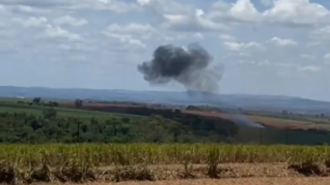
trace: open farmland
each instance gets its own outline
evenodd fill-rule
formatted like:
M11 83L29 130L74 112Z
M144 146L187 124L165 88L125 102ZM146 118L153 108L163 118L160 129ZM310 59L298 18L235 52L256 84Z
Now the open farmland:
M128 111L133 108L138 109L142 107L139 105L113 104L92 103L94 104L87 104L81 109L88 109L84 110L76 109L73 104L62 104L65 106L62 108L57 108L59 115L64 117L67 116L90 117L92 115L102 117L109 117L109 113L105 113L104 111L112 112L111 113L112 116L120 116L141 117L137 114L134 114ZM254 115L247 115L246 118L255 122L257 122L270 127L285 129L301 129L305 130L310 129L321 129L330 130L330 122L327 124L317 123L310 121L306 121L285 119ZM27 112L35 114L41 114L44 107L39 106L35 106L21 105L14 102L10 102L6 103L1 103L0 111L15 112ZM210 117L226 119L230 119L232 116L225 113L213 112L200 111L190 110L182 110L182 113L196 115L206 117ZM118 111L113 112L113 109L117 109Z
M329 132L330 124L323 118L313 118L300 115L298 120L293 117L285 116L281 118L262 115L243 115L243 119L239 115L238 118L244 121L252 121L267 127L261 130L257 128L247 127L241 124L238 128L233 128L233 125L237 125L232 118L236 118L234 114L230 114L209 110L174 109L166 108L162 108L152 105L147 105L135 103L122 103L118 102L114 103L92 103L84 103L82 109L93 110L115 113L122 113L148 116L154 114L163 116L169 119L174 119L178 121L189 125L193 123L193 128L194 127L200 130L204 127L214 128L221 127L214 133L222 133L221 129L226 129L235 142L240 143L280 144L295 144L310 145L326 143L330 143L330 136ZM74 107L73 103L67 102L63 102L60 106L69 107ZM239 131L230 132L232 129Z
M26 102L4 101L0 103L0 141L6 143L31 143L35 144L60 142L63 143L81 142L104 143L115 142L113 143L150 142L154 143L193 142L226 142L228 137L224 134L232 132L229 128L234 126L229 124L227 128L221 128L213 129L214 123L207 123L212 127L199 128L200 123L198 119L193 122L186 120L174 120L156 115L123 114L121 113L92 110L86 110L74 107L64 107L57 104L55 107L54 102L42 102L36 103ZM220 135L218 131L222 132Z
M131 141L147 142L154 141L171 142L175 141L186 142L220 142L247 143L274 144L321 144L330 142L330 136L327 132L330 124L307 121L252 115L244 116L248 119L263 125L267 128L262 130L254 128L248 128L236 125L232 119L236 115L231 115L213 111L189 110L185 109L177 110L158 108L148 105L128 103L115 103L111 104L103 103L84 103L82 107L78 108L71 102L59 102L58 107L50 107L45 104L36 104L30 105L29 102L18 103L13 100L0 102L0 114L11 118L7 121L15 119L15 114L22 114L20 126L29 126L36 123L26 123L30 120L29 115L36 117L42 122L45 115L45 111L57 111L53 122L59 127L62 127L60 133L66 132L69 138L73 137L81 141L98 141L107 139L106 133L110 134L114 124L120 124L120 129L125 129L129 128L130 134L123 131L118 141L126 142ZM173 137L173 130L166 125L169 123L182 125L175 132L180 133L180 137ZM156 120L161 128L158 135L151 135L156 130L151 130L152 120ZM80 130L78 123L83 126L82 134L77 135L77 131ZM95 131L94 121L101 124L96 125L100 131ZM150 130L150 135L144 136L148 129ZM93 137L89 132L93 126ZM152 115L159 115L164 118L157 118ZM50 132L53 132L50 124L48 124ZM31 132L29 128L21 132ZM4 133L6 134L13 131L9 129ZM13 126L14 132L20 132ZM58 136L49 136L54 140ZM68 126L62 126L64 122ZM158 119L167 119L162 121ZM140 129L146 128L144 131ZM150 124L150 126L144 127Z
M301 136L315 143L326 140L325 136L318 134L316 141L309 135L300 135L297 142L293 135L288 138L280 132L269 132L269 130L242 128L235 127L226 114L190 110L176 111L142 107L138 105L128 106L120 104L112 107L106 107L101 104L86 104L78 109L72 104L61 104L57 107L50 107L39 105L31 105L12 102L3 102L0 111L2 134L0 139L7 144L0 144L0 179L0 183L61 183L90 183L94 184L115 183L130 184L133 180L158 184L165 183L195 183L200 182L211 183L231 183L240 182L240 179L265 179L261 182L267 183L267 178L278 179L282 183L286 183L286 178L299 179L314 177L330 177L330 150L329 146L271 145L275 143L306 142L299 140ZM252 136L252 142L259 133L264 134L268 138L261 138L261 142L269 145L245 144L206 144L223 142L234 143L247 143ZM157 116L149 116L158 112L148 112L148 110L158 110L164 118ZM250 116L266 125L263 120L268 117ZM55 110L57 114L50 116L44 112L49 109ZM274 124L281 119L269 117L270 123ZM292 124L299 124L300 121L287 119ZM315 181L305 180L308 182L317 183L316 178ZM140 115L134 112L143 110ZM228 180L211 180L220 178ZM282 138L288 141L279 142ZM178 119L172 121L171 116ZM176 144L181 142L190 144ZM278 130L284 129L278 126Z
M271 146L251 145L195 144L171 144L167 145L147 144L83 144L75 145L53 144L46 145L0 145L0 150L5 151L0 154L1 163L0 178L1 182L11 182L15 180L22 182L88 182L92 181L103 182L138 181L149 181L193 179L238 178L254 177L255 178L268 177L287 178L289 177L330 176L330 148L326 146L317 146L311 147L275 145Z
M265 126L282 129L300 129L304 130L313 129L330 130L330 122L326 120L322 119L317 119L299 120L280 118L271 117L255 115L243 115L248 119L252 121L260 123ZM104 111L122 113L136 114L140 114L140 109L147 109L140 104L118 103L114 104L108 103L87 103L83 105L83 109L92 110ZM218 118L230 120L234 115L230 115L226 113L222 113L213 111L186 110L185 110L181 110L182 113L204 117ZM65 107L74 107L73 103L63 103L62 105ZM159 110L159 107L154 109ZM151 106L149 109L153 109Z

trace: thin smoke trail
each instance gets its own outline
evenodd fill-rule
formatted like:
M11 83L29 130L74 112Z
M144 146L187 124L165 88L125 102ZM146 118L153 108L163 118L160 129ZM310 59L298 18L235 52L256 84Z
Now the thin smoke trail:
M209 94L203 93L190 93L191 98L198 97L194 95L199 95L199 97L203 99L203 104L212 105L210 106L218 107L221 109L221 113L226 113L234 123L240 126L244 126L258 128L265 128L264 126L251 120L241 112L241 110L237 107L233 105L229 105L229 104L224 102L224 101L219 100L220 98L216 95ZM225 110L224 108L225 106Z

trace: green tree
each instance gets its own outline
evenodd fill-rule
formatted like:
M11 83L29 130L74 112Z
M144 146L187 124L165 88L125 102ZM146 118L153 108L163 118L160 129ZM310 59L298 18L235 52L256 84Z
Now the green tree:
M74 103L76 104L74 105L78 108L81 108L83 105L83 101L80 99L76 99Z
M47 108L43 110L43 114L44 118L49 119L53 119L57 117L57 113L56 109L52 108Z
M37 104L39 104L41 102L41 98L39 97L35 97L32 101L32 103Z

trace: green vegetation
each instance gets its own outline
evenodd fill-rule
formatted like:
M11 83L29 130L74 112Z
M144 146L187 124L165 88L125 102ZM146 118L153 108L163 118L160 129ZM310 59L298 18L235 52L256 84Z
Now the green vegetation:
M23 183L58 181L62 182L107 181L142 180L156 180L169 179L174 176L168 173L167 165L178 165L182 168L170 168L171 173L175 171L174 178L215 178L228 175L227 171L234 170L218 167L225 163L284 163L289 165L280 170L292 169L304 175L315 174L321 176L330 175L330 146L265 145L247 144L248 143L258 143L269 144L278 143L321 144L330 142L330 135L325 131L310 132L301 130L290 131L282 129L264 128L266 129L241 127L228 120L220 118L210 118L183 114L178 110L159 110L149 114L150 109L136 109L141 116L83 110L83 101L77 100L73 101L74 108L63 108L53 101L45 103L40 99L36 98L29 101L22 102L8 101L0 102L0 151L0 183L15 183L19 181ZM231 177L246 176L232 171ZM157 168L152 171L152 166Z
M295 174L299 173L308 176L329 176L330 164L330 148L326 146L312 147L274 145L270 146L248 145L204 144L169 144L165 145L149 144L86 144L72 145L66 144L28 145L11 145L0 145L0 160L0 183L6 183L15 184L19 183L28 184L35 182L85 182L98 181L113 182L134 180L135 181L150 181L172 179L185 179L231 177L245 177L249 176L262 177L266 176L271 177L283 171L289 174ZM258 170L254 169L239 170L224 164L226 163L269 163L269 166L260 166ZM285 163L279 168L275 168L271 167L277 163Z
M34 144L59 142L62 143L88 142L99 143L107 143L152 142L159 143L182 142L215 142L226 141L226 137L222 134L215 134L212 127L200 130L190 125L184 125L174 120L164 118L160 116L143 116L119 114L114 114L103 112L64 108L58 107L53 102L43 103L39 100L34 99L32 103L28 102L24 102L4 101L0 103L0 142L9 143L29 143Z
M0 155L0 159L4 159L22 168L31 166L31 164L42 164L45 160L49 166L61 166L70 163L88 164L90 166L131 165L141 164L142 163L150 165L164 164L180 164L184 161L194 164L207 164L212 156L220 163L262 163L285 162L293 163L314 162L319 162L326 163L330 158L330 147L326 146L298 146L276 145L267 146L257 145L238 145L216 144L167 144L163 145L155 144L136 144L81 144L77 145L61 144L33 145L0 145L0 150L3 151Z
M248 143L271 144L296 144L313 145L317 144L330 143L330 135L325 131L316 131L292 130L269 128L264 129L243 127L236 124L229 120L218 118L218 119L201 117L194 115L181 114L180 111L149 109L142 108L133 110L132 114L114 113L110 113L98 111L85 110L81 101L77 100L73 101L72 104L80 104L75 106L77 108L65 108L53 101L43 103L41 99L36 98L29 101L19 101L9 100L0 102L0 142L5 143L29 143L34 144L57 143L141 143L194 143L198 142L205 143Z
M8 101L4 101L0 102L0 112L13 113L21 113L32 114L38 116L44 115L43 114L43 110L47 109L52 109L56 110L57 114L58 117L62 117L63 118L67 117L88 118L95 116L99 118L100 119L104 118L105 119L118 115L118 117L122 117L122 114L110 114L105 112L95 111L90 111L77 109L73 109L54 106L52 103L36 104L32 104L28 102L18 101L20 102ZM137 118L142 116L134 115L126 115L124 116L132 118L135 117Z

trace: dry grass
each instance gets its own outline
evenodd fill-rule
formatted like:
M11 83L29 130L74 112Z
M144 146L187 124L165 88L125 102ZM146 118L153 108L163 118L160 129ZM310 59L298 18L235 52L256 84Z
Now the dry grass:
M131 182L109 183L85 183L82 185L237 185L241 184L250 185L312 185L310 184L317 185L325 185L329 184L330 180L330 178L240 178L238 179L223 179L215 180L211 179L189 180L162 181L152 182ZM52 184L46 183L38 183L38 185L57 185L62 183L50 183Z
M308 146L310 147L277 145L272 146L252 145L199 144L170 144L166 145L146 144L82 144L76 145L51 144L47 145L0 145L0 168L0 183L9 182L17 182L26 184L36 182L68 182L72 183L101 182L144 181L219 178L240 178L263 177L302 177L307 176L317 177L330 176L330 147L326 146Z
M152 182L157 184L160 181L171 181L175 182L181 180L196 180L197 182L201 179L234 179L263 178L290 178L294 177L299 178L303 178L306 174L297 171L297 169L290 168L286 163L275 163L273 164L222 164L218 166L217 165L214 171L209 165L195 165L190 169L188 170L182 166L177 165L141 166L109 167L89 169L76 167L54 168L52 169L45 165L41 167L28 170L26 169L20 169L10 166L2 166L0 169L0 183L22 184L45 183L55 183L59 182L64 183L93 183L97 182L102 183L125 182L138 181L144 184ZM313 173L309 172L311 177L320 177L324 175L328 177L329 175L324 170L325 174ZM310 166L308 166L303 168L306 170L310 168ZM320 170L324 168L316 168ZM327 167L325 170L329 170Z
M330 147L326 146L305 146L267 145L239 145L217 144L162 144L164 145L136 143L137 144L81 144L77 145L61 144L29 145L0 145L0 160L4 160L22 168L40 165L46 162L51 167L63 166L73 164L78 164L81 166L89 166L96 167L118 165L133 165L140 164L153 165L182 164L186 163L193 164L226 163L267 163L282 162L299 163L312 161L316 163L318 162L323 163L329 161L330 157Z

